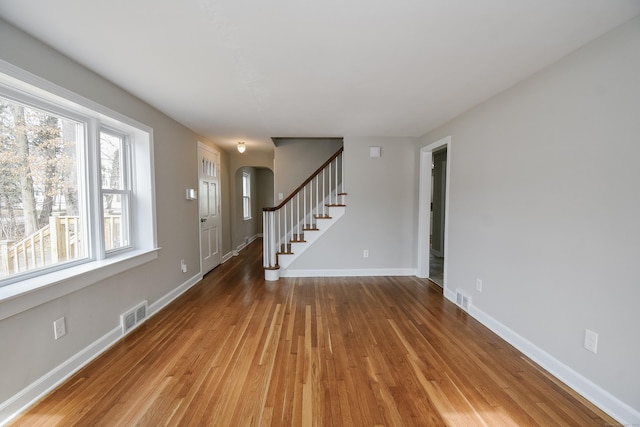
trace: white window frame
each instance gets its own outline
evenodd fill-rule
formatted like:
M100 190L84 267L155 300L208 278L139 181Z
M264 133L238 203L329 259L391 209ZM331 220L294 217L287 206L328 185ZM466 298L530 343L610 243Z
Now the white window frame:
M102 243L102 248L106 254L109 254L128 250L134 247L131 230L131 217L132 205L134 197L131 188L131 178L132 168L130 150L130 137L120 130L102 126L100 129L100 134L105 133L121 138L123 142L122 158L121 161L124 166L122 179L123 185L123 189L106 189L101 185L99 185L100 199L100 215L104 216L104 210L102 205L106 194L119 195L124 199L122 210L122 214L121 225L127 238L126 242L121 247L110 249L106 249L106 242L104 238L101 239ZM104 228L104 220L100 224ZM105 232L103 228L102 235L104 236ZM97 159L101 161L100 154ZM101 172L101 164L99 168Z
M86 143L85 150L81 152L85 166L92 173L85 173L79 182L88 198L82 207L88 220L88 242L87 258L57 265L45 270L10 277L0 285L0 320L86 287L157 258L157 243L153 154L153 129L145 125L1 60L0 61L0 87L13 98L37 107L42 106L47 110L85 123ZM106 252L102 243L103 233L101 224L102 212L99 169L97 143L101 129L114 130L127 136L131 169L129 179L131 195L129 224L130 244L126 249Z
M243 213L243 221L252 220L251 207L251 174L247 172L242 172L242 191ZM244 193L246 188L246 194Z

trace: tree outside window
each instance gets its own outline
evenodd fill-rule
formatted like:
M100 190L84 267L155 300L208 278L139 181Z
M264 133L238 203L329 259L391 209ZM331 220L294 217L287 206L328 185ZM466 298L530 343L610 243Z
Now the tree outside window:
M82 175L77 161L79 147L83 145L85 124L0 96L0 189L0 277L40 268L44 266L86 257L86 251L83 213L79 206L81 196L78 177Z

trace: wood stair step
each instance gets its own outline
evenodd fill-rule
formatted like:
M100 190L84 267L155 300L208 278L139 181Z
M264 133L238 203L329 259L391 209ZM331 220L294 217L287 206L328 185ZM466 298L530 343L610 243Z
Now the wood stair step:
M304 225L303 228L304 231L319 231L319 230L316 225L317 224L312 224L308 225Z
M332 217L327 214L315 214L314 217L316 219L331 219Z
M304 234L302 233L300 234L295 234L293 235L291 240L289 241L292 243L299 243L306 242L306 240L304 238Z
M344 204L325 204L326 207L346 207L346 205Z

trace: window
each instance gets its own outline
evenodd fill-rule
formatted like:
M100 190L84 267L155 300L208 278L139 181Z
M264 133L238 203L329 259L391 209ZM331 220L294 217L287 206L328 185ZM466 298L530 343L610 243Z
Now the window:
M0 71L11 71L7 74L0 73L0 207L0 286L27 280L78 266L119 256L133 257L136 250L156 249L153 185L152 142L149 128L36 77L24 74L18 69L0 61ZM39 280L37 286L47 285L46 281Z
M243 219L247 220L251 219L251 207L250 184L250 174L243 171L242 180L242 189L243 211Z
M100 133L100 160L103 228L104 236L104 248L107 252L124 248L130 247L129 224L129 209L131 202L131 194L129 180L129 161L127 136L102 129Z

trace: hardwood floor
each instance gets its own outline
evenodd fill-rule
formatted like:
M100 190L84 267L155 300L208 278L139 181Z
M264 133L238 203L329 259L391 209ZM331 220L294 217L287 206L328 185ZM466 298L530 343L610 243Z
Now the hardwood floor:
M132 425L299 426L321 425L328 426L496 426L503 425L580 426L616 424L614 420L599 411L444 298L439 288L427 281L410 277L281 279L277 282L264 282L261 264L261 242L256 241L234 258L214 270L199 283L16 420L13 425L47 425L128 426Z

